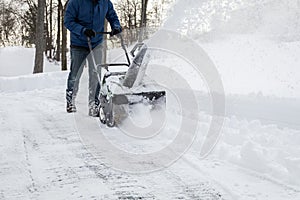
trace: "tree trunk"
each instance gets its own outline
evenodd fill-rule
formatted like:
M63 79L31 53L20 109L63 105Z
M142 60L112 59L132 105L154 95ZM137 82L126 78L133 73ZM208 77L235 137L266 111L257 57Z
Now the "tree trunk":
M141 22L140 26L141 30L140 30L138 38L138 42L142 42L144 40L143 36L144 37L145 32L144 28L146 27L147 19L147 10L148 0L142 0L142 5L141 18Z
M36 34L35 45L36 49L35 56L35 63L33 73L42 73L43 71L43 61L44 43L44 18L45 0L38 0L37 20L36 23Z
M48 59L49 55L48 56L49 49L49 29L48 14L47 5L45 5L45 31L46 31L45 35L46 39L45 37L45 43L46 41L44 52L45 50L45 55L46 55Z
M146 27L147 21L147 14L148 0L142 0L142 4L141 19L141 27Z
M63 23L61 23L62 6L61 0L58 0L57 13L57 35L56 48L57 46L56 53L56 61L60 61L61 55L61 27Z
M52 34L52 30L53 26L52 28L53 22L52 24L53 20L52 22L53 5L52 6L53 2L54 1L50 0L50 14L49 19L50 17L49 21L50 25L49 23L50 28L49 31L49 37L50 35L49 40L49 58L52 59L52 41L53 43L52 39L53 41Z
M61 68L63 71L67 70L67 55L66 57L67 49L67 30L63 25L62 28L62 55L61 64ZM66 2L63 8L62 21L62 25L64 21L64 15L67 4Z

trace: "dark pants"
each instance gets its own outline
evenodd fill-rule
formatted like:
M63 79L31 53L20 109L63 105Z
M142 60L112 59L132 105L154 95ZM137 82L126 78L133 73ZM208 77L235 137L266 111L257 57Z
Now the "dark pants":
M101 70L99 66L95 68L89 49L78 47L71 47L71 67L67 82L66 97L67 101L75 103L75 98L77 94L80 80L86 60L88 61L89 86L89 106L91 106L96 103L97 105L99 102L99 98L100 84L98 83L98 79L96 71L97 70L99 74L99 78L101 75ZM96 65L97 65L101 64L102 56L102 45L97 46L93 51L95 56Z

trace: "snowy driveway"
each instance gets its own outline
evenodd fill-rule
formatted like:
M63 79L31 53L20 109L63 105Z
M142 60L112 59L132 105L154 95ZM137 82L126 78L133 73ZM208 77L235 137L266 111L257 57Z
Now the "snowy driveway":
M147 174L130 174L113 170L90 154L82 143L77 132L73 115L65 114L64 95L64 87L55 87L49 89L12 93L1 93L0 116L0 131L1 135L0 150L1 154L0 177L0 199L209 199L298 199L300 195L299 190L247 169L232 164L213 155L204 160L197 159L197 144L181 159L167 169ZM231 120L227 128L234 132L234 127L242 122ZM224 148L225 143L221 142L221 147ZM221 151L217 147L216 154ZM244 122L244 126L253 126L249 125Z

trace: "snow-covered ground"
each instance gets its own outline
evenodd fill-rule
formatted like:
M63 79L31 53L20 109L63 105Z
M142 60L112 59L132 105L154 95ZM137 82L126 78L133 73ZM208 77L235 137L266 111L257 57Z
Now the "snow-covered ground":
M4 48L0 48L0 58L1 62L0 69L0 76L3 77L11 77L32 74L33 70L35 49L31 48L19 47L8 47ZM49 72L58 71L60 70L60 66L59 64L54 62L50 63L47 59L44 59L44 72Z
M171 119L171 123L166 132L168 137L159 137L155 142L135 141L117 128L109 129L99 123L98 119L87 117L86 97L87 79L84 73L78 100L78 112L74 115L65 113L65 89L67 72L59 72L59 67L51 63L46 64L46 73L31 76L34 50L17 47L0 49L0 136L0 199L204 199L279 200L288 199L295 200L300 199L300 78L299 61L300 47L297 4L297 0L279 1L260 1L214 0L208 1L188 0L178 0L164 26L169 29L184 33L206 51L218 70L224 86L226 101L224 122L219 140L213 151L204 159L200 159L201 146L211 121L210 97L201 88L195 93L200 109L199 113L180 113L174 105L168 105L167 114ZM101 148L103 141L99 140L102 132L106 139L120 148L138 154L142 154L149 150L159 149L164 142L168 142L177 126L176 116L182 117L190 121L197 119L198 127L197 137L187 152L170 167L150 173L133 174L111 168L105 151L92 152L93 147L84 145L82 141L84 134L88 135ZM159 62L183 69L189 69L189 64L175 60L153 57ZM138 108L131 113L138 123L148 120L142 108ZM182 70L182 76L188 79L195 79L192 74ZM140 163L140 167L152 165L146 162ZM83 125L87 133L80 131Z

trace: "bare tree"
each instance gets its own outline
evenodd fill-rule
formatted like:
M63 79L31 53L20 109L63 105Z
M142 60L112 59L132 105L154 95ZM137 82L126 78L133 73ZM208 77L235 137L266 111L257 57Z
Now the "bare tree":
M22 35L21 33L22 41L22 45L24 45L30 47L31 47L32 44L35 44L36 36L36 32L37 12L37 5L35 1L31 0L23 0L25 1L21 1L20 6L25 7L28 9L18 12L17 10L15 13L21 20L20 19L21 23Z
M141 0L142 2L141 18L141 27L146 27L147 21L147 12L148 4L148 0Z
M61 69L63 70L67 70L67 55L66 57L67 49L67 30L63 25L62 28L62 46L61 51L62 55L61 60ZM62 22L64 21L64 15L67 5L68 2L66 2L63 7Z
M53 39L53 5L53 0L50 0L48 6L47 4L45 8L46 10L46 29L47 32L46 37L46 45L45 54L46 54L48 59L50 60L52 59Z
M116 3L116 9L119 15L121 24L123 28L124 32L123 33L125 40L129 43L135 42L138 39L140 42L149 37L160 25L162 20L163 10L166 6L165 5L169 4L175 0L155 0L151 1L151 5L149 0L118 0ZM144 28L147 27L147 29Z
M58 61L62 60L61 59L61 28L63 27L61 27L63 23L62 24L61 18L62 14L62 10L63 8L61 0L58 0L57 13L57 28L56 45L56 52L55 59Z
M13 3L5 3L4 1L0 1L0 7L1 5L0 14L0 40L3 46L6 46L6 44L11 44L12 42L12 40L14 40L16 35L17 21L16 17L14 15L14 9L15 9L12 4Z
M119 1L116 5L116 9L118 10L120 16L120 20L122 24L123 28L128 29L136 28L138 25L137 20L138 22L137 13L138 12L140 5L139 0L121 0L123 1Z
M34 69L33 73L42 73L43 71L43 61L44 43L44 23L45 5L45 0L38 0L37 18L36 25L36 36L35 45L36 49L35 54L35 60Z

